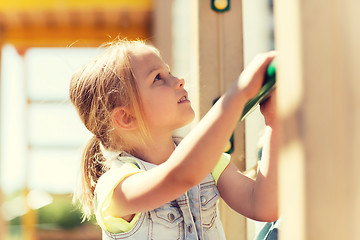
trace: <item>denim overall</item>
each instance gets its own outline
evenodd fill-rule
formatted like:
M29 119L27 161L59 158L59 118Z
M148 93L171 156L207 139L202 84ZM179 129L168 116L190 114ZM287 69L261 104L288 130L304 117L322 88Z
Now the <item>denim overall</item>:
M165 204L160 207L150 211L141 213L139 219L130 231L124 233L112 234L103 229L103 240L119 239L160 240L210 240L225 239L223 228L218 215L217 204L219 197L219 193L214 180L210 173L200 184L192 188L186 193L172 201ZM140 168L144 170L148 170L156 166L156 165L140 160L134 157Z

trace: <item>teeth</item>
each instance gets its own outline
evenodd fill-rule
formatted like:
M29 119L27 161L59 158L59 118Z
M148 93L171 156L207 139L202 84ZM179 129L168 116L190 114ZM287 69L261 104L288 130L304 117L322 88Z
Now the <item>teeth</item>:
M179 103L185 100L187 100L186 96L182 97L178 102Z

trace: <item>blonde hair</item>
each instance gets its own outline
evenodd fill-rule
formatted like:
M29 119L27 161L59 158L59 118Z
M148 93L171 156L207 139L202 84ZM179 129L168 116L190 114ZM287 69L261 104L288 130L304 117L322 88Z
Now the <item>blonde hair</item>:
M140 97L138 91L133 70L131 66L129 53L131 49L148 46L142 41L134 41L120 40L106 45L105 50L101 55L94 59L74 74L71 80L69 92L71 102L76 108L81 119L88 130L94 134L85 148L83 153L81 165L81 186L74 196L74 199L79 201L84 215L84 219L89 219L94 209L93 204L95 187L99 178L107 169L106 160L100 150L100 143L106 149L120 151L124 150L131 151L131 146L127 145L125 140L120 136L116 135L112 124L111 113L117 107L128 107L133 113L136 119L142 136L149 136Z

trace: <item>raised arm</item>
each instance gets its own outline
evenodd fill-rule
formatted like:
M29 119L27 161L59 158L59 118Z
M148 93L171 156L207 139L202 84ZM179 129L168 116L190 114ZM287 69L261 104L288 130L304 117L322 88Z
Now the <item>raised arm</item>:
M267 125L265 131L261 162L259 171L255 181L245 176L232 164L228 166L220 177L218 182L218 186L221 196L231 208L245 216L260 221L265 221L270 222L275 221L278 217L278 205L277 172L278 164L277 166L278 153L277 136L278 132L277 127L277 121L275 115L275 97L274 94L261 106L261 111L265 118L265 122Z

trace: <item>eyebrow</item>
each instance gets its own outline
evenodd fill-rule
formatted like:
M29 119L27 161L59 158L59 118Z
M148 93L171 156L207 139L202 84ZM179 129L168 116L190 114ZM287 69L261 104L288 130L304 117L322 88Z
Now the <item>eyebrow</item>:
M163 69L163 67L162 66L158 66L153 68L146 74L146 78L147 77L155 71L157 71L161 69ZM168 64L164 64L168 71L170 72L170 68Z
M154 67L156 68L152 68L146 75L146 77L147 77L153 73L154 72L159 70L161 68L158 67Z

